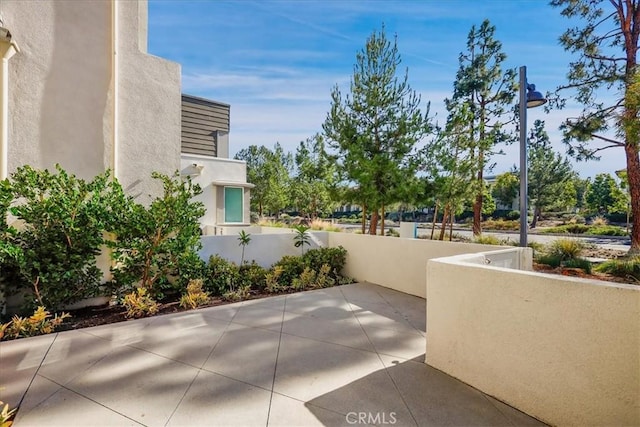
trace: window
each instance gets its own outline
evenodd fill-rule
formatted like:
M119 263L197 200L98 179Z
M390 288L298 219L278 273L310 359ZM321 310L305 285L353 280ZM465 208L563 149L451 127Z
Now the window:
M243 223L243 192L243 188L235 187L224 187L224 209L225 213L224 219L225 223Z

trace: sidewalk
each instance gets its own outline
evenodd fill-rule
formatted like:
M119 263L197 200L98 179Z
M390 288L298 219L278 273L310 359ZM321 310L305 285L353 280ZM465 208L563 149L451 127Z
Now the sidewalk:
M22 401L14 426L225 426L394 425L398 426L489 425L495 426L543 425L536 420L424 364L425 342L425 303L422 299L370 284L356 284L333 288L275 297L1 343L0 358L0 399L14 407Z

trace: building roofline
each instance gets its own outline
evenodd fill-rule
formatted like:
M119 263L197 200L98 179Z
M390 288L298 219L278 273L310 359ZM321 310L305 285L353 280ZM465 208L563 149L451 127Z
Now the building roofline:
M230 107L230 104L225 103L205 98L187 94L183 93L181 94L183 98L188 98L208 103L226 107Z

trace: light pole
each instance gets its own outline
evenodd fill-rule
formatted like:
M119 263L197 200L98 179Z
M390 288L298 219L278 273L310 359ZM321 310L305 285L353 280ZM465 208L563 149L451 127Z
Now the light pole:
M520 247L527 247L527 230L528 228L527 215L528 184L527 179L527 143L526 139L527 129L527 108L532 108L540 106L548 102L541 93L535 90L535 85L527 83L526 70L526 66L521 66L519 70L519 92L520 146Z

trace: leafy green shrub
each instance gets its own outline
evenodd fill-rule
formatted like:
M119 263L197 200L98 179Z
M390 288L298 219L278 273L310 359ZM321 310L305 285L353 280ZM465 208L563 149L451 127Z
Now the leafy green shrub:
M234 290L241 284L240 275L240 271L237 265L217 255L213 255L209 259L207 267L207 275L204 281L204 286L207 291L214 295L222 295L227 292Z
M281 284L280 281L281 276L285 269L282 266L276 265L268 272L267 272L265 276L266 290L271 293L277 293L283 291L286 287Z
M614 276L640 281L640 256L630 257L632 258L613 260L609 260L595 267L596 271L613 275Z
M31 316L26 318L14 316L11 321L0 326L0 340L9 340L24 337L29 337L51 333L67 318L71 317L70 314L63 312L59 317L57 313L52 319L50 312L40 305Z
M136 290L126 295L123 300L123 306L127 309L126 316L130 318L138 318L152 315L158 312L159 306L157 302L148 294L148 290L145 288L137 288Z
M151 176L163 183L163 195L154 199L148 207L135 203L130 197L121 207L122 211L121 220L116 223L114 230L116 238L112 245L112 256L117 266L112 269L115 280L120 286L138 285L153 291L157 282L166 282L170 276L176 274L180 259L195 259L190 253L195 252L201 247L199 219L205 212L202 202L195 202L191 199L202 192L199 186L191 183L190 179L182 180L178 172L171 177L155 172Z
M621 227L609 225L602 225L600 226L592 226L590 230L589 229L589 234L597 235L616 236L626 236L627 232Z
M563 234L561 233L578 234L583 234L587 232L590 228L590 226L584 224L580 224L576 223L577 224L567 224L559 226L547 228L548 229L541 230L541 232L548 233Z
M259 265L254 261L249 264L244 264L239 267L239 271L240 279L243 285L259 291L266 289L266 278L267 270Z
M205 279L207 275L207 265L205 261L203 261L197 253L193 251L189 251L184 253L178 258L176 283L174 287L176 289L181 293L185 292L190 281L196 279Z
M3 243L0 249L0 281L13 286L9 291L24 290L41 306L56 308L79 301L84 298L100 295L104 290L99 283L103 273L96 267L96 258L105 242L104 232L112 226L125 199L122 189L118 183L110 179L108 171L88 182L67 173L58 164L54 173L47 170L37 170L27 166L18 168L9 180L3 181L0 193L0 208L3 219L0 223L0 232ZM24 224L20 230L8 227L5 220L6 209Z
M328 247L308 250L303 256L303 260L306 265L318 272L324 264L328 264L335 273L338 274L342 271L346 263L347 250L340 246L339 247L329 248Z
M519 222L515 220L502 220L504 219L492 220L490 219L483 222L483 228L487 229L500 230L519 230Z
M234 290L230 290L224 293L222 296L223 299L229 301L241 301L247 299L250 295L250 290L249 286L243 285L238 287L238 288Z
M316 272L309 267L305 267L303 271L299 277L293 279L291 287L294 289L299 291L315 287L316 277Z
M329 264L323 264L317 274L315 282L315 287L320 288L333 287L336 283L336 279L332 275L333 270Z
M281 286L288 287L292 285L294 280L300 276L304 270L305 266L310 266L305 264L303 258L298 256L285 256L275 264L272 268L273 269L281 266L282 272L279 276L278 281Z
M185 308L189 308L193 309L206 304L209 303L210 298L208 293L203 291L203 283L202 279L195 279L191 280L187 286L187 293L181 297L180 302L180 306Z
M520 212L515 210L511 210L513 211L509 211L506 215L507 220L519 220L520 216Z

